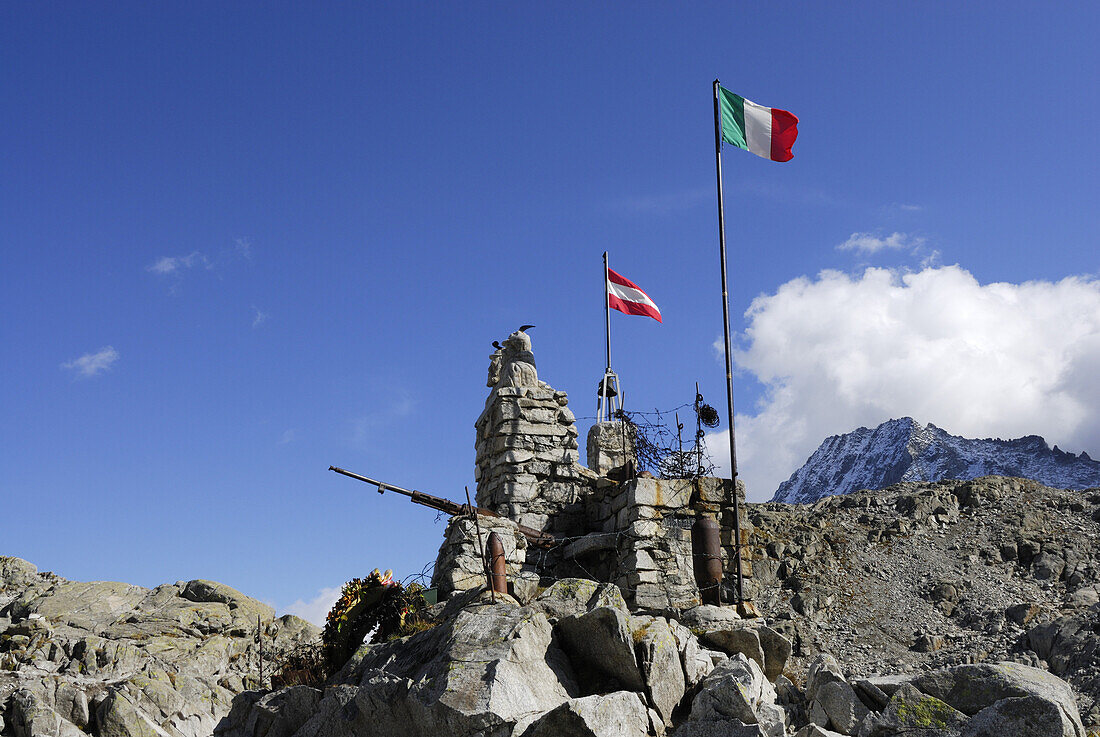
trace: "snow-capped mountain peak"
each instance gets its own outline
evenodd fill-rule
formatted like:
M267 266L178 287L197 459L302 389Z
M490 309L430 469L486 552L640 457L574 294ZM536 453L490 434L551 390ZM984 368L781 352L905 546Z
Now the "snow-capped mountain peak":
M779 487L771 500L792 503L812 502L829 495L844 494L861 489L880 489L901 481L937 481L945 479L971 479L989 474L1031 478L1053 488L1087 488L1100 486L1100 464L1085 453L1078 455L1050 447L1041 436L1031 435L1011 440L993 439L970 439L952 435L931 423L923 425L909 417L886 421L874 429L862 427L849 433L827 437L804 465Z

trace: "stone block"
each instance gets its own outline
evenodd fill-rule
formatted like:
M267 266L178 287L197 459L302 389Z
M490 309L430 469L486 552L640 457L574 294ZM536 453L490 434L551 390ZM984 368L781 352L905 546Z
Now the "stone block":
M653 558L648 551L641 549L630 552L623 560L622 565L627 569L637 571L643 570L652 571L658 568Z
M504 435L556 436L565 436L567 433L567 429L555 423L549 424L531 422L526 420L511 420L502 422L498 431Z
M624 424L613 421L594 424L589 431L586 444L588 468L604 477L612 469L623 465L628 461L635 461L633 429L627 425L624 433ZM569 428L576 429L570 423Z
M614 550L616 546L617 536L613 534L601 533L591 533L568 544L564 550L564 558L572 559L607 550Z
M626 578L628 585L632 588L636 587L642 584L656 584L660 583L660 576L658 572L654 570L643 570L641 571L632 571L627 574Z
M706 632L702 638L704 642L732 655L740 653L757 663L763 673L765 666L765 659L759 636L755 630L747 628L731 628Z
M664 490L660 480L649 478L636 478L625 483L626 505L630 507L641 505L656 507L664 506Z
M632 600L635 608L646 610L662 611L670 607L671 601L667 591L663 587L658 584L639 584L633 593Z

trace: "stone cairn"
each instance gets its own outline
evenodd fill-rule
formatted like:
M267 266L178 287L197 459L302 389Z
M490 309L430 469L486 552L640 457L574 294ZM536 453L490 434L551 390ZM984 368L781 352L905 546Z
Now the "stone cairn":
M523 525L562 534L574 534L584 527L582 496L594 475L579 464L577 431L566 393L558 391L538 379L530 339L526 333L518 331L511 334L491 356L487 384L491 389L482 413L475 423L477 503Z
M587 468L579 464L576 422L566 395L538 379L529 336L517 330L491 355L487 384L491 390L475 427L477 505L500 514L500 518L479 517L480 532L471 517L453 517L437 559L433 582L442 597L485 584L483 555L489 531L495 531L503 541L508 579L517 589L549 585L556 578L579 577L617 584L631 605L652 611L687 608L699 604L699 591L694 578L690 527L700 514L713 517L720 527L724 573L723 602L732 602L732 581L736 578L732 518L737 504L728 479L656 479L648 474L633 478L623 471L636 465L633 427L614 420L594 425L587 436ZM561 542L548 550L530 544L516 525L552 533ZM742 544L747 544L749 523L741 514ZM744 573L751 577L751 568L745 560ZM738 496L743 503L744 489L738 485Z

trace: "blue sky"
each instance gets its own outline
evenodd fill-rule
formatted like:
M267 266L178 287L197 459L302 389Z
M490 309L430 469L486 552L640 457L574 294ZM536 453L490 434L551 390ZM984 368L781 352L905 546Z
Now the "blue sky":
M793 162L778 165L732 149L724 157L732 310L739 351L737 391L739 459L753 499L766 499L826 435L908 414L960 434L1006 436L1037 432L1068 450L1100 456L1100 286L1097 282L1098 188L1096 6L1004 3L535 4L221 3L7 4L0 11L0 94L5 110L0 186L0 340L5 347L0 392L0 554L18 555L70 578L147 584L200 577L220 580L283 608L305 604L378 565L406 576L433 560L444 527L432 513L325 471L330 463L458 500L473 481L473 421L481 410L490 343L529 322L541 378L569 393L577 416L591 415L602 364L601 253L656 300L665 322L613 315L614 362L633 408L669 408L691 400L696 380L713 405L724 408L721 332L710 83L714 79L757 103L789 109L802 119Z

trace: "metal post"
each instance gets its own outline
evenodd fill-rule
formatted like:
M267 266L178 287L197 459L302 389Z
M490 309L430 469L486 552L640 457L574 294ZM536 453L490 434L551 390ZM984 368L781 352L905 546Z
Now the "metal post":
M696 477L700 479L703 475L702 456L702 441L703 435L700 412L702 401L702 397L699 390L698 382L695 383L696 393L694 408L696 419L695 444L696 466Z
M468 486L464 486L465 490L468 509L473 518L478 541L479 553L482 559L484 570L490 590L492 602L495 603L495 592L492 586L492 581L488 559L485 554L485 547L482 545L480 527L478 519L478 515L471 502Z
M260 614L257 614L257 627L255 640L258 645L259 684L259 688L263 689L263 658L262 635Z
M605 293L605 325L606 347L606 366L605 373L611 372L611 354L610 321L609 295L608 284L608 253L605 251L603 255L604 266L603 275L604 280L603 289Z
M713 100L715 131L717 187L718 197L718 218L720 241L720 259L722 291L724 339L731 471L731 482L733 486L734 508L734 547L737 572L736 587L736 595L739 606L743 601L742 553L739 515L740 509L736 483L738 475L735 442L735 425L728 290L724 222L724 210L721 161L721 117L719 95L719 79L713 82Z
M611 399L608 395L611 387L610 376L612 375L611 362L610 315L608 281L608 255L606 250L603 254L604 265L603 270L604 281L603 285L605 309L605 335L606 357L605 372L601 381L597 409L597 422L602 422L606 419L610 420L612 413L612 404ZM615 386L616 392L619 387Z

